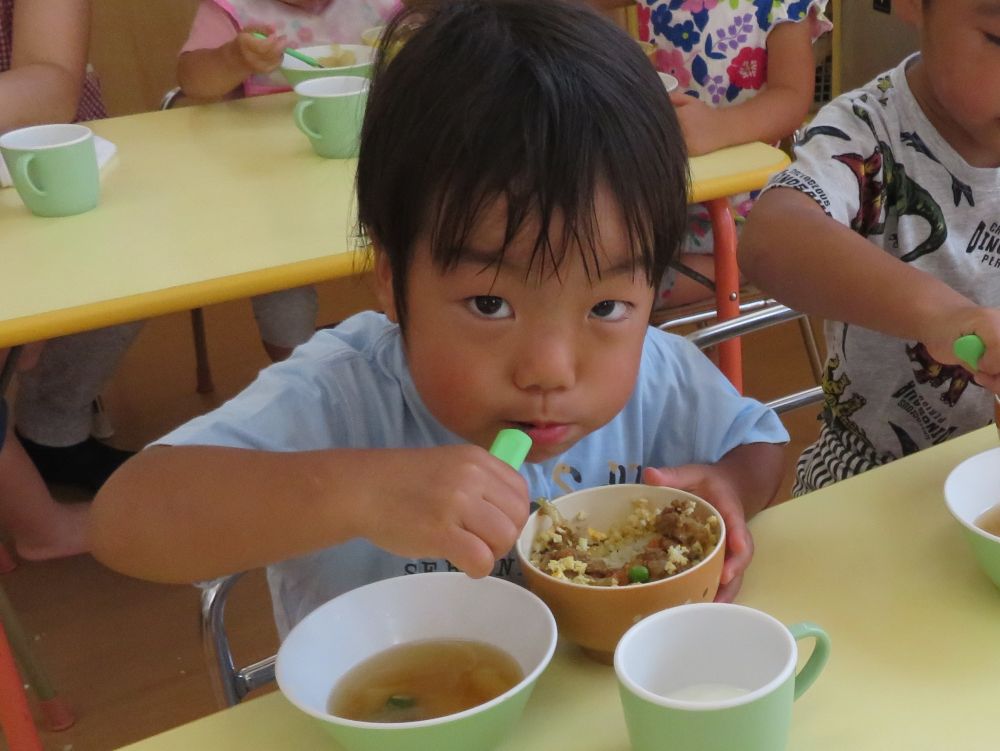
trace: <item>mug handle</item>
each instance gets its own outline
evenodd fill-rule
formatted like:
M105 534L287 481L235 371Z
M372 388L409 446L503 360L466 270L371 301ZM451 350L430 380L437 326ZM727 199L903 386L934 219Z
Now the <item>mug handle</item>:
M17 178L20 183L28 187L29 190L40 197L44 197L47 193L39 188L31 178L28 169L29 164L35 158L35 154L29 153L15 160L14 169Z
M313 139L322 139L321 134L313 130L305 123L304 116L305 111L314 103L313 100L301 100L295 104L293 115L294 119L297 126L304 134Z
M819 626L813 623L803 622L794 624L788 627L794 639L798 641L804 638L812 637L816 640L813 651L806 663L796 675L794 681L794 699L798 699L813 683L822 671L829 657L830 649L830 640L828 634Z

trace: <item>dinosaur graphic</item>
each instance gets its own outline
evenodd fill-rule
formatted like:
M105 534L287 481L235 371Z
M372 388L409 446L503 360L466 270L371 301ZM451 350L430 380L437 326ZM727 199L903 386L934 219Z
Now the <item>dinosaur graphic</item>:
M842 130L834 126L822 125L807 128L803 136L795 143L798 147L806 144L814 138L818 136L823 135L839 138L841 140L850 141L851 137Z
M860 198L858 211L851 221L851 229L867 237L872 234L881 234L884 228L884 222L878 222L881 216L885 198L885 187L882 181L877 179L882 171L883 161L881 152L877 150L866 158L858 154L834 154L833 159L840 162L852 170L859 184L859 194Z
M882 234L885 230L885 220L879 221L885 210L899 217L910 215L922 217L930 226L930 235L921 243L900 258L905 262L911 262L942 247L948 234L943 211L930 193L907 175L904 165L896 161L891 146L880 138L870 116L863 106L869 99L863 96L851 106L855 116L867 125L877 143L874 150L868 158L853 152L832 157L852 170L858 180L860 204L858 213L852 220L852 228L868 235ZM830 126L816 126L807 130L801 143L805 143L817 136L830 136L845 140L851 139L843 130ZM880 165L883 178L881 183L874 179ZM916 142L911 139L911 147Z
M931 229L929 237L900 258L905 262L911 262L922 256L937 250L944 244L948 233L943 212L931 194L907 175L904 165L896 161L890 145L880 139L870 116L861 103L868 100L865 96L853 105L853 113L867 125L877 143L876 150L882 157L886 207L898 216L915 215L927 221ZM875 228L874 234L880 234L884 229L884 222Z
M850 418L866 404L866 398L854 392L849 399L842 399L851 381L845 372L838 377L834 378L834 371L840 367L840 360L838 356L832 356L825 366L822 382L824 396L822 411L820 417L830 429L836 432L845 431L849 432L875 453L875 449L862 429Z
M956 208L960 205L962 198L966 199L970 207L976 206L971 186L957 179L933 153L923 140L918 133L905 131L900 133L902 141L908 146L942 166L950 176L954 201Z
M914 453L919 450L919 446L908 433L904 429L890 421L889 425L895 434L900 445L901 452L901 456L907 456Z
M888 92L894 87L890 76L886 75L879 78L876 85L881 95L878 99L879 104L885 107L888 105Z
M906 352L910 360L918 366L914 370L914 378L919 384L928 383L935 388L939 388L947 382L947 388L940 396L941 400L950 406L955 406L973 378L964 367L957 365L944 365L933 359L923 343L918 343L913 346L906 345Z

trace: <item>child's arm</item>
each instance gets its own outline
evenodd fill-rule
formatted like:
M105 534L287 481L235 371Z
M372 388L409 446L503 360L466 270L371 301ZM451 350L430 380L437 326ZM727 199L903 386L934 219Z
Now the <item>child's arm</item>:
M743 574L753 556L753 541L745 521L771 504L780 483L785 463L783 446L765 443L744 444L732 450L713 465L688 465L672 468L646 468L643 479L645 483L667 486L689 491L711 503L722 514L727 530L727 552L716 600L724 602L733 600L741 585Z
M780 23L767 37L767 84L757 95L742 103L726 107L715 107L683 94L675 92L671 94L690 154L694 156L729 146L756 141L772 143L790 135L803 123L814 97L815 65L812 48L811 27L809 21Z
M0 75L0 133L19 127L35 124L72 121L77 110L86 71L90 21L90 5L88 0L20 0L14 5L11 68Z
M758 199L740 239L739 266L751 280L789 306L809 314L854 324L907 340L924 342L933 358L941 363L958 364L951 348L955 339L964 334L977 333L988 347L975 381L995 392L1000 392L1000 310L979 306L937 278L894 257L828 216L812 198L791 188L773 188Z
M276 69L281 63L284 49L288 43L284 36L269 36L266 40L253 36L253 32L268 33L268 29L247 28L237 33L234 38L218 47L192 50L184 52L178 58L177 80L184 94L193 98L209 100L222 98L234 90L246 79L255 73L268 73Z
M162 446L144 450L124 464L100 490L92 506L90 533L94 556L117 571L156 581L183 582L203 580L280 561L360 537L401 556L445 558L474 577L489 574L496 559L509 551L530 513L527 485L518 473L480 447L464 445L416 450L333 450L302 452L274 452L206 446Z

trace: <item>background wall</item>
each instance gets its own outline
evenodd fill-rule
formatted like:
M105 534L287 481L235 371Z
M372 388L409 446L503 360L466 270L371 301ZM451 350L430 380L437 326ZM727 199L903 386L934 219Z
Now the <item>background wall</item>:
M880 73L893 67L911 52L918 48L918 36L915 30L896 16L873 10L872 0L835 0L835 19L839 20L836 31L840 41L839 54L835 53L834 67L839 70L841 91L848 91L864 84Z
M94 0L91 40L91 62L101 79L105 101L112 116L121 115L156 109L163 94L176 85L175 72L177 54L186 37L198 0Z
M101 77L107 104L113 116L156 109L163 94L175 85L176 55L184 41L198 0L94 0L91 61ZM841 90L846 91L863 84L879 73L890 68L918 46L917 32L896 17L874 11L870 0L831 0L837 23L834 67L840 79ZM612 11L611 15L622 25L626 24L624 11Z

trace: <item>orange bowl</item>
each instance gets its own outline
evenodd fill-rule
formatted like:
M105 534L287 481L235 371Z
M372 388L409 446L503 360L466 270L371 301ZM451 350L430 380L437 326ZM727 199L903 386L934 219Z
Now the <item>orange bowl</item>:
M706 501L687 492L671 488L632 484L604 486L578 491L554 500L553 504L565 518L572 520L581 512L586 512L589 527L602 531L625 521L636 499L645 498L651 509L661 509L675 500L692 500L696 503L695 517L701 522L712 516L719 518L720 534L718 543L706 557L693 567L673 576L654 582L615 587L592 586L555 578L530 563L532 545L537 535L552 526L550 517L537 511L530 517L517 542L516 551L528 587L544 601L553 612L561 634L596 659L610 664L618 641L629 628L645 616L676 605L713 600L719 586L725 550L725 524L718 512Z

